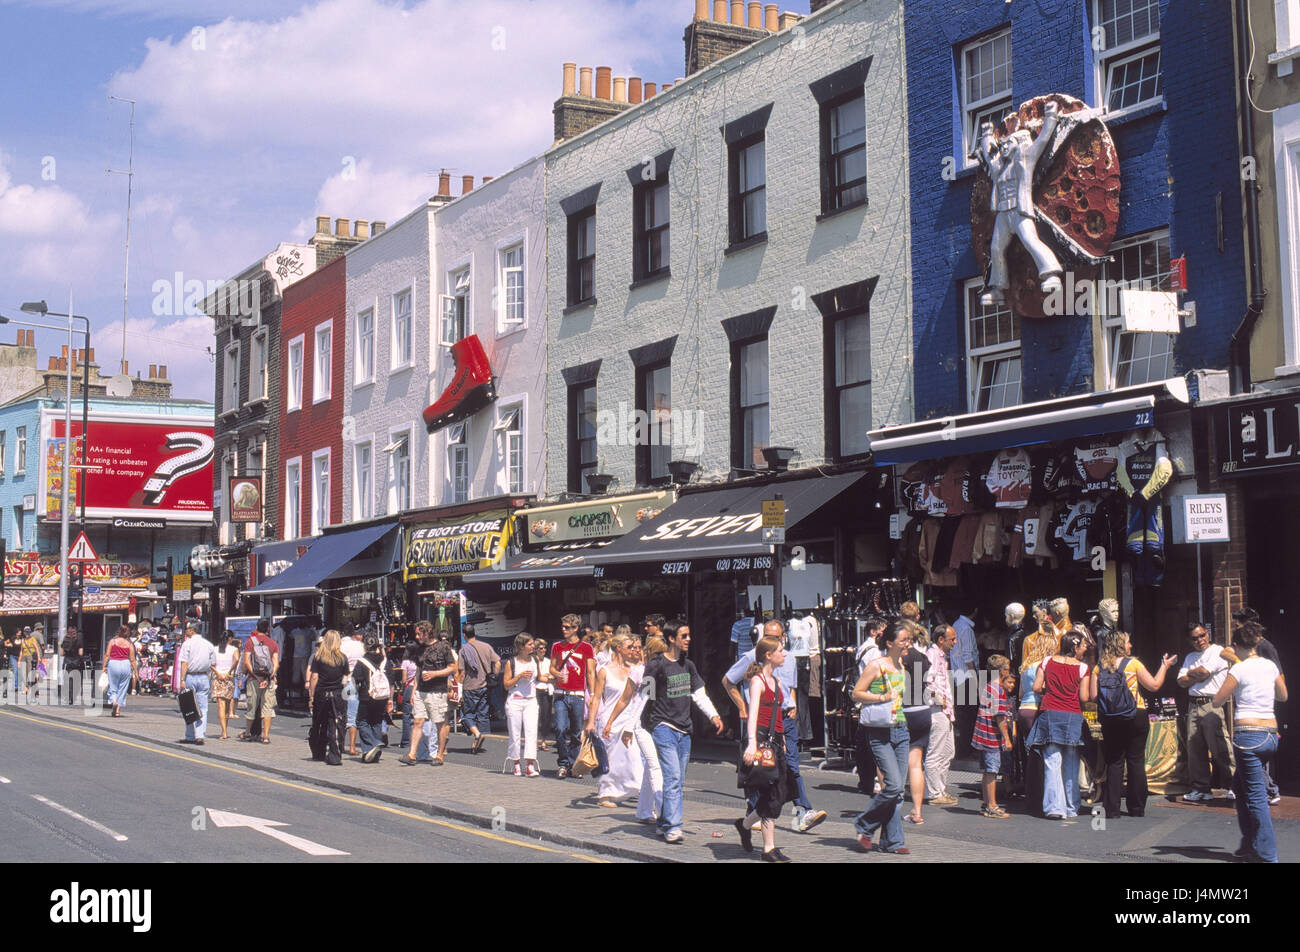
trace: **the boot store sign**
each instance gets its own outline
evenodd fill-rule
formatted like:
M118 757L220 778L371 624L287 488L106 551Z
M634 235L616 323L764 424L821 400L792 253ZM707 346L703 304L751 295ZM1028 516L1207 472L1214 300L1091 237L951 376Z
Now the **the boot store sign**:
M1215 422L1220 475L1228 477L1300 468L1300 391L1290 395L1234 404L1221 411Z

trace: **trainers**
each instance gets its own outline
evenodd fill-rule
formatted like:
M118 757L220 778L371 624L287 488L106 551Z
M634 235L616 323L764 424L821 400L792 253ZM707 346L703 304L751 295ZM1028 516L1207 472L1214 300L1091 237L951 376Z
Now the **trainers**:
M1181 799L1186 802L1207 802L1213 800L1212 794L1193 790L1183 795Z
M513 775L517 777L522 777L524 774L520 764L516 762L513 769Z
M570 774L569 769L566 767L562 766L558 768L557 777L559 779L563 779L567 778Z
M535 764L529 764L525 773L527 777L533 778L541 776L541 772Z
M682 832L679 830L670 830L665 835L665 842L672 844L678 844L682 842L684 838Z
M1268 799L1268 803L1271 805L1276 805L1280 803L1282 798L1280 794L1276 794Z
M1234 791L1228 790L1225 795L1226 799L1231 802L1234 802L1236 798Z
M828 814L823 810L807 810L802 814L796 827L796 831L802 833L807 833L826 820Z

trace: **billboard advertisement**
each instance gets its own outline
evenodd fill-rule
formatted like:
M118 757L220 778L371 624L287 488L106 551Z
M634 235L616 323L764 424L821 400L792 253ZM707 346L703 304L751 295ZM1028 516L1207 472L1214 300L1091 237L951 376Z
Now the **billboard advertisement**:
M86 496L86 517L92 519L124 519L148 517L179 523L208 523L212 520L214 433L212 416L150 416L91 413L86 454L87 471L69 482L69 505L78 513L83 492ZM62 454L67 438L64 421L58 411L48 410L42 413L41 471L46 477L45 491L37 495L40 514L49 519L59 519L59 500L62 490ZM81 463L81 420L72 420L73 463Z

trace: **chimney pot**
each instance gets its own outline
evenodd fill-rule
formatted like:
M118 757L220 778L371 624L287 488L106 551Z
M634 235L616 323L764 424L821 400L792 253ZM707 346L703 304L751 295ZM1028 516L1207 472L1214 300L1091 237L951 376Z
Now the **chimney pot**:
M494 176L482 176L482 184L486 184L491 181L496 177Z
M765 29L772 34L779 31L779 8L778 4L764 4Z
M329 234L331 219L329 215L318 215L316 218L316 232L319 234Z
M93 348L89 348L89 355L87 363L94 364L95 360L95 353Z
M760 0L751 0L748 4L748 21L747 26L752 29L759 30L763 29L762 5Z
M579 95L584 97L591 98L593 94L593 71L591 67L580 67L579 72Z
M612 69L609 67L596 67L595 98L602 100L610 100L611 96L611 85Z
M357 219L354 223L353 237L365 239L370 236L370 224L369 220L361 219Z
M800 15L790 12L785 12L781 14L779 24L781 30L785 30L799 22Z
M68 356L69 347L66 344L61 346L61 358L65 360Z
M694 20L709 20L709 0L696 0Z
M727 0L714 0L713 9L713 22L726 23L728 18L728 4Z
M350 233L349 229L350 219L341 217L336 219L335 228L335 235L339 237L349 237Z
M474 175L462 175L462 195L467 194L473 190L474 186Z
M666 93L672 88L673 84L669 83L665 84L661 87L661 93Z
M57 369L57 358L52 355L48 358L48 367L47 369L52 371Z
M450 184L451 174L445 171L440 171L439 178L438 196L445 197L450 197Z
M157 365L152 365L152 363L149 367L149 371L148 376L151 380L157 378Z
M576 63L569 62L563 64L563 86L562 95L567 97L575 95L576 91Z
M627 81L625 77L615 77L613 80L613 100L616 102L624 103L628 102L626 90Z
M654 82L644 82L644 99L648 100L656 95L657 89L657 84Z
M59 360L59 365L58 370L66 372L68 369L67 358L62 356Z
M377 235L385 230L386 226L386 221L373 221L371 229L372 236Z
M129 375L129 362L125 360L122 363L122 373Z
M640 77L630 77L628 80L627 94L629 103L636 104L643 101L642 81Z
M744 0L731 0L730 6L731 10L730 21L732 25L744 27L745 23L744 15L745 5Z
M166 365L159 365L158 375L160 379L167 380L167 369Z

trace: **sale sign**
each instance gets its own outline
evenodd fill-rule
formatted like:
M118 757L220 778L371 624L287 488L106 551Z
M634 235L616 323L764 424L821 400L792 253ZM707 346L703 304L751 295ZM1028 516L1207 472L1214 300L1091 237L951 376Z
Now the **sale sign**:
M68 482L69 505L78 512L84 492L87 518L112 518L151 515L179 522L207 523L212 519L214 436L213 417L196 415L157 417L100 414L90 415L85 455L86 471ZM46 475L46 492L40 496L46 518L58 518L62 488L62 453L67 440L64 421L54 410L42 415L43 471ZM81 421L72 421L72 464L81 465Z

